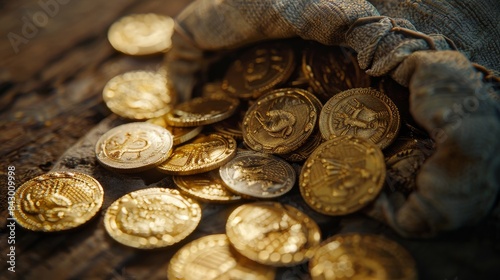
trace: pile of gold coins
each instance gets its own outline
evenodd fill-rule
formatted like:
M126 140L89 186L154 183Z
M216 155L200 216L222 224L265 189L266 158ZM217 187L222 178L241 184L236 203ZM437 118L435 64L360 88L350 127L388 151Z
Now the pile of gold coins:
M172 258L168 267L168 279L275 279L277 267L290 267L309 262L309 276L314 279L416 279L415 264L410 255L398 244L381 236L369 234L337 234L325 240L313 216L279 199L296 190L309 212L332 216L342 216L358 211L371 203L382 190L389 177L401 189L412 190L412 181L408 166L416 171L427 155L418 139L399 137L402 120L398 107L388 96L387 83L377 88L374 83L359 67L352 51L339 47L328 47L312 42L282 40L262 43L235 52L222 77L206 83L202 91L189 101L177 103L164 70L127 72L111 79L103 89L103 99L112 112L131 121L108 131L96 142L95 151L98 162L111 172L131 173L153 170L171 177L177 188L148 188L129 193L115 201L105 212L104 225L110 236L118 242L131 247L145 249L165 247L180 242L195 230L202 219L200 203L240 203L226 221L226 233L204 236L185 245ZM82 225L98 212L103 200L103 189L97 181L88 175L68 172L53 172L28 181L17 190L15 218L22 227L37 231L57 231ZM109 28L109 40L113 47L126 54L141 55L168 51L174 22L167 17L150 14L125 17Z

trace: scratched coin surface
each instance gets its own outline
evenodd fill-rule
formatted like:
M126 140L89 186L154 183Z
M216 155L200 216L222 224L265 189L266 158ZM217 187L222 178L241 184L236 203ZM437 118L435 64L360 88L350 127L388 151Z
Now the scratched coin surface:
M219 96L205 97L197 97L175 106L166 116L167 124L172 126L185 127L205 125L210 124L229 118L236 110L239 104L239 100L235 98L231 98L218 95Z
M128 193L112 203L105 213L104 220L105 228L109 235L118 242L127 246L144 249L149 249L169 246L182 240L194 231L201 219L201 209L198 203L181 195L178 190L166 188L148 188Z
M320 145L305 162L299 178L299 186L302 197L311 208L321 213L334 216L347 214L357 211L373 200L381 190L385 179L385 166L384 157L379 147L365 139L348 136L340 136L327 141Z
M113 48L123 53L130 55L147 55L159 53L167 51L171 46L171 38L174 28L174 20L170 17L152 13L145 14L134 14L123 17L111 25L108 31L108 39Z
M365 234L351 233L335 235L323 242L321 247L317 250L309 263L310 274L313 280L348 279L372 279L376 280L395 279L403 279L412 280L417 279L416 265L411 255L402 246L395 242L384 237L372 234Z
M295 67L295 55L291 45L284 42L270 42L260 44L242 53L229 67L223 80L222 85L223 90L236 97L246 99L257 98L267 91L286 82L292 74Z
M231 160L236 154L236 149L237 143L233 138L217 133L206 135L201 135L186 144L175 147L171 156L157 167L160 172L172 175L191 175L210 171L217 168Z
M329 99L325 104L319 118L319 124L320 130L324 139L345 135L351 135L369 140L383 149L391 144L398 134L400 126L400 116L397 108L390 98L379 91L371 88L357 88L342 92Z
M226 233L229 240L236 250L243 255L250 259L263 264L274 266L293 266L307 261L313 255L315 250L320 243L320 230L317 224L305 214L292 206L274 202L256 202L242 205L235 209L228 218L226 226Z
M295 171L291 165L278 157L262 153L250 151L239 151L233 159L224 165L220 167L219 171L222 179L231 191L248 197L257 198L273 198L281 196L290 191L294 185L296 180L296 175Z
M167 86L167 79L161 72L147 71L132 71L116 76L107 82L103 90L103 100L112 112L122 117L137 120L143 120L158 117L166 114L171 110L175 101L175 97L170 91Z
M22 184L16 191L14 196L16 208L12 213L13 217L19 225L29 230L49 232L60 231L78 227L94 217L101 207L103 202L103 189L99 182L89 175L73 172L59 171L61 172L52 172L38 176Z
M231 202L241 200L241 196L230 192L227 186L221 178L218 170L213 170L208 172L192 175L174 176L173 178L174 182L181 192L195 199L208 202L221 202L219 203Z
M253 104L246 113L244 119L242 126L243 135L245 143L253 150L266 153L279 154L284 154L289 153L297 149L304 144L313 131L317 121L321 104L319 100L313 95L307 91L296 88L285 88L272 91L264 95Z
M267 280L272 280L275 278L276 270L275 268L263 265L248 259L242 256L231 247L228 239L225 234L216 234L202 237L189 243L183 247L174 255L169 263L168 270L168 279L173 280L195 280L204 279L208 280L223 279Z

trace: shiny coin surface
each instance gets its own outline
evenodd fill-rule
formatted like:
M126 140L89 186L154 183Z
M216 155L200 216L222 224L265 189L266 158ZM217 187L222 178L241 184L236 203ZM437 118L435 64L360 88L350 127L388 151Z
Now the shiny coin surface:
M174 182L179 189L185 194L196 199L209 202L221 202L221 203L237 201L242 197L229 191L227 186L221 178L218 170L213 170L208 172L193 175L175 176L173 178Z
M400 117L398 109L392 101L385 95L377 90L369 88L356 88L339 93L327 101L324 106L319 118L319 124L320 130L324 139L345 135L351 135L369 140L383 149L393 142L397 135L400 127Z
M409 253L401 246L397 243L381 236L370 234L340 234L327 239L316 252L310 261L309 266L310 274L313 280L348 279L372 279L376 280L395 279L413 280L417 278L416 266L415 262Z
M61 172L53 172L38 176L26 182L19 187L14 195L16 207L12 214L13 217L19 225L29 230L50 232L66 230L80 226L95 216L101 207L103 202L103 189L99 182L89 175L73 172L59 171Z
M295 183L296 179L295 171L291 165L285 161L277 157L267 154L249 151L239 151L235 157L231 161L220 167L219 171L222 179L231 191L248 197L257 198L272 198L280 196L291 190Z
M320 101L313 95L305 90L293 88L286 88L272 91L264 95L253 104L246 113L244 119L242 126L243 135L245 143L253 150L266 153L281 154L289 153L297 149L304 144L307 139L312 133L316 124L321 106Z
M357 211L373 200L381 190L385 179L385 168L384 157L380 149L374 144L364 139L350 136L342 136L326 141L317 148L305 162L299 178L299 185L302 196L308 205L318 212L329 215L344 215Z
M111 25L108 31L108 39L113 48L123 53L130 55L147 55L159 53L167 51L171 46L171 38L174 28L174 20L168 16L151 13L146 14L134 14L123 17Z
M156 118L150 119L146 122L161 126L165 128L172 134L173 138L173 145L176 146L184 143L192 139L201 133L203 126L191 127L174 127L167 124L164 116Z
M171 110L175 101L175 96L168 90L166 77L159 72L147 71L132 71L117 76L111 79L106 85L103 90L103 100L112 112L122 117L137 120L143 120L158 117L166 114Z
M267 91L287 81L293 72L295 65L294 51L290 45L283 42L269 42L261 44L246 51L236 60L230 66L222 83L222 88L230 94L236 97L246 99L257 98Z
M171 152L173 145L173 138L170 132L164 128L153 124L142 122L130 123L118 126L110 130L100 137L96 145L96 155L99 162L106 167L119 171L127 172L133 172L142 171L153 167L166 160Z
M214 133L206 136L199 136L187 144L175 147L170 157L158 166L158 170L164 173L174 175L188 175L206 172L217 168L231 160L236 154L236 142L233 138L220 134Z
M177 252L172 258L168 267L168 279L173 280L195 280L204 279L208 280L223 279L267 280L273 280L275 276L275 268L263 265L250 260L242 256L231 248L229 241L225 234L216 234L202 237L186 245Z
M163 188L149 188L132 192L116 200L107 210L104 217L104 222L105 228L109 235L118 242L131 247L145 249L159 248L171 245L182 240L194 231L201 219L201 207L194 201L181 195L178 190Z
M235 111L239 105L239 101L238 99L219 96L213 96L211 97L198 97L177 105L166 116L167 124L173 126L182 127L197 126L211 124L230 117Z
M232 212L228 219L226 226L226 233L231 243L238 252L252 260L264 264L274 266L290 266L306 262L313 254L320 242L320 231L318 225L306 215L295 208L291 206L273 202L256 202L240 206Z

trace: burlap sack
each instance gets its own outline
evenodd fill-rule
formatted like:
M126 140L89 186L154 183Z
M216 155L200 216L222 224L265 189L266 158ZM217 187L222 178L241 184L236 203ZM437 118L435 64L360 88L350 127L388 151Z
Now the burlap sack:
M199 0L194 2L177 17L172 49L167 56L168 74L181 100L189 98L199 73L207 64L210 53L236 48L252 42L269 39L299 37L329 45L346 45L357 51L360 66L373 76L389 75L410 90L410 109L414 118L430 135L436 143L436 152L424 163L417 177L417 188L403 204L395 203L383 194L378 197L371 214L379 217L403 236L423 237L473 224L485 217L494 205L498 192L500 180L500 115L500 106L494 85L500 80L494 75L500 71L500 3L496 0L479 1L379 0Z

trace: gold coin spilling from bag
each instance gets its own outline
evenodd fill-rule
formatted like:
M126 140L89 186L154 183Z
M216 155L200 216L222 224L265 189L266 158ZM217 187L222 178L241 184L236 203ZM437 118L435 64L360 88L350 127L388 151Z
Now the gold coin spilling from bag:
M151 71L132 71L117 76L108 81L103 90L103 100L112 112L124 118L136 120L144 120L162 116L168 113L172 108L175 101L175 97L170 91L167 86L167 79L162 73Z
M216 234L202 237L189 243L180 249L172 258L168 267L168 279L173 280L196 280L203 279L207 280L218 279L234 279L257 280L271 280L275 279L276 269L272 267L266 266L250 260L242 256L231 247L226 234Z
M251 151L238 151L237 155L230 161L224 165L220 167L219 171L222 179L230 190L243 196L253 198L269 199L281 196L290 191L294 185L296 180L296 175L292 166L285 161L277 157L267 154Z
M369 140L383 149L392 143L398 134L400 126L400 116L397 108L390 98L379 91L371 88L357 88L344 91L329 99L325 104L319 118L319 127L322 135L325 140L344 135L351 135Z
M308 205L318 212L329 215L345 215L356 211L364 207L376 197L383 187L386 171L384 157L380 149L374 144L365 139L348 136L340 136L327 141L320 145L305 162L299 178L299 185L302 196Z
M311 258L321 239L320 230L317 224L305 214L290 205L286 205L274 202L256 202L240 206L232 212L227 221L226 228L226 233L230 242L238 252L250 259L263 264L274 266L292 266L305 262Z
M16 207L12 214L17 223L28 230L51 232L71 229L79 226L87 222L98 212L102 205L103 201L103 189L99 182L89 175L73 172L59 171L61 172L52 172L38 176L22 184L16 191L15 196Z
M287 154L297 149L304 144L315 128L321 106L320 101L313 95L307 91L296 88L287 88L283 89L278 89L267 93L257 100L246 112L242 126L244 140L247 145L253 150L266 153L279 154Z
M123 53L130 55L149 55L164 52L170 49L172 43L171 39L174 29L174 21L171 17L152 13L146 14L134 14L123 17L111 25L108 31L108 39L113 48Z
M109 235L118 242L127 246L143 249L148 249L159 248L169 246L182 240L194 231L201 219L201 209L198 203L181 195L178 190L163 188L149 188L132 192L123 196L114 202L107 210L104 217L104 222L105 228Z
M395 242L378 235L368 234L342 234L334 236L324 241L321 247L317 249L309 264L310 275L313 280L348 279L372 279L376 280L395 279L399 279L412 280L417 279L417 275L415 262L409 253L401 246Z
M232 138L218 133L214 133L209 135L200 135L188 143L174 148L171 156L157 167L158 171L171 175L191 175L210 171L219 167L231 160L236 154L236 141Z
M154 167L166 160L172 151L173 143L173 138L170 132L164 128L157 125L144 122L137 122L135 123L130 123L118 126L110 130L100 137L97 142L95 150L97 159L103 166L119 172L136 172L146 170Z

